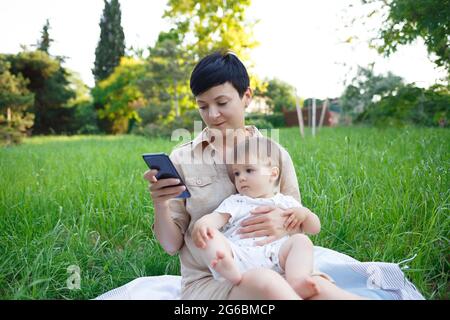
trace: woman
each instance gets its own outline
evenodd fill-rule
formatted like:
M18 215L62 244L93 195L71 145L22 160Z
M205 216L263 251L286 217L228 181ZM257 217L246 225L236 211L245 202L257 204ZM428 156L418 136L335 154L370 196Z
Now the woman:
M246 136L261 135L255 127L245 127L244 113L252 98L248 75L244 66L233 53L215 53L202 59L194 69L191 78L191 89L196 99L200 114L207 127L203 132L192 141L174 149L170 156L190 191L192 197L185 199L174 198L184 190L185 186L176 186L179 182L174 179L156 180L156 170L148 170L143 177L150 182L150 192L153 200L155 217L153 228L155 234L165 251L172 255L179 252L181 263L182 285L181 299L295 299L299 298L282 276L272 270L258 269L246 274L240 283L235 286L228 282L219 282L214 280L207 266L201 261L198 248L194 245L190 232L195 221L204 215L210 213L226 198L236 192L233 181L234 177L226 164L231 154L236 141ZM262 207L256 209L255 217L247 220L241 231L244 237L267 236L266 241L272 241L288 234L283 226L287 215L296 209L283 210L278 208ZM300 195L295 171L289 154L282 147L280 192L291 196L300 201ZM349 299L357 299L361 297L345 291L333 284L325 274L315 274L321 293L314 298L321 299L331 299L338 297ZM259 281L251 281L255 276Z

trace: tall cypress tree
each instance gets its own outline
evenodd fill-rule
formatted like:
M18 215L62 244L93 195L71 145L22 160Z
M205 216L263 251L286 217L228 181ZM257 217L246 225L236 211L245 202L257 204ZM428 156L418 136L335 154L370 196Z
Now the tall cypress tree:
M53 39L50 38L49 32L50 26L48 18L41 32L41 38L38 42L37 45L37 49L38 49L47 53L48 55L49 51L49 48L52 41L53 43Z
M96 58L93 71L92 71L96 81L102 80L108 77L113 72L115 67L120 64L120 58L125 54L125 44L124 33L121 24L121 12L120 5L118 0L110 0L110 2L104 1L105 5L102 17L99 24L101 29L100 38L96 50Z

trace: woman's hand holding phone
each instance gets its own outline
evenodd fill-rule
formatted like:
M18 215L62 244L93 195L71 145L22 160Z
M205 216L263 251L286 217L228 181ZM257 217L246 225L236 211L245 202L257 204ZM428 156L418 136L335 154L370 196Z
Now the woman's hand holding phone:
M155 206L167 205L165 204L169 199L174 198L181 194L187 188L184 186L179 186L180 180L173 178L162 179L158 180L156 177L158 170L153 169L149 170L144 173L144 179L150 182L149 190Z

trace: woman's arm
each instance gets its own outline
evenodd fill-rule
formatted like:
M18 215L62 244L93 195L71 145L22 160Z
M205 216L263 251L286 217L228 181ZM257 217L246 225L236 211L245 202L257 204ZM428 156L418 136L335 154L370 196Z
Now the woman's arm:
M144 173L144 178L151 183L149 189L154 205L154 223L153 227L154 233L163 248L168 254L173 255L181 248L184 242L183 233L189 222L189 215L183 210L185 205L179 202L184 200L178 199L173 199L179 194L184 191L185 186L176 186L180 182L176 179L167 179L157 180L156 178L157 170L149 170ZM178 221L174 221L174 217L178 217ZM173 209L178 205L178 210Z
M184 238L182 233L178 225L173 221L172 214L167 204L162 204L154 207L154 223L153 228L155 236L158 240L163 248L169 255L173 255L177 253L182 246L184 242Z

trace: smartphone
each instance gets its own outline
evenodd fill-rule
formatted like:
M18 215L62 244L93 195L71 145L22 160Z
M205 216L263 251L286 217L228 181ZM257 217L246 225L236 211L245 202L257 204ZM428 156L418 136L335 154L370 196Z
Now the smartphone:
M181 194L175 198L189 198L191 195L182 179L176 169L172 162L167 154L163 153L148 153L142 155L144 160L150 169L154 169L158 170L156 177L159 181L159 179L175 178L180 180L180 183L176 186L185 186L186 188Z

